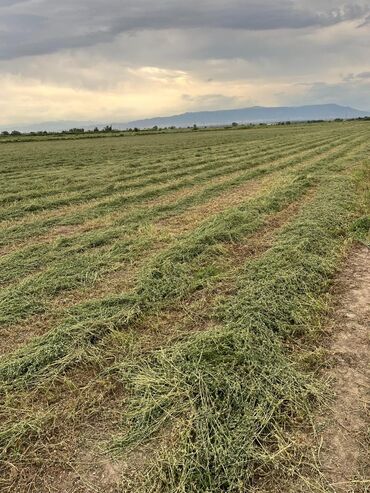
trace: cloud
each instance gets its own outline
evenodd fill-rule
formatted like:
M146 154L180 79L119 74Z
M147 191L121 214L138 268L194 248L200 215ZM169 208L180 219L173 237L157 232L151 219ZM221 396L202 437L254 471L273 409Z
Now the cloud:
M365 80L370 79L370 71L362 71L364 72L356 73L351 73L347 74L342 78L343 82L347 83L348 82L352 82L361 81Z
M1 0L0 7L1 8L9 6L14 6L21 3L26 4L26 3L30 3L33 0Z
M337 103L338 101L342 104L364 110L370 110L370 81L359 81L355 79L351 80L341 81L330 83L322 82L316 82L300 84L301 92L293 96L285 95L285 101L289 104L314 104L318 102L325 103Z
M357 75L358 78L363 79L370 79L370 71L365 71L367 72L362 72L358 74Z
M12 4L8 1L5 7L0 8L2 23L9 24L9 29L1 30L0 41L3 48L0 52L0 59L6 59L41 54L111 42L120 34L148 31L175 29L181 30L196 29L220 29L252 31L287 29L301 29L317 26L328 26L356 19L363 19L370 11L370 2L359 4L347 3L334 7L330 0L322 0L320 8L313 8L309 0L227 0L210 0L181 2L176 0L140 1L128 0L124 1L116 0L66 0L62 3L56 0L39 0L35 2L27 2Z
M134 119L179 112L256 105L300 104L304 102L325 102L329 100L370 108L368 87L370 32L366 19L370 17L370 0L189 0L185 2L178 0L63 0L32 0L16 1L0 0L0 112L3 123L35 120L72 119L108 121Z
M168 114L210 109L243 107L263 101L268 105L278 104L278 100L274 95L275 88L285 92L293 90L289 84L278 84L274 81L262 83L257 85L242 81L209 81L199 79L196 75L186 74L182 82L158 79L148 79L145 71L138 70L132 78L128 76L115 86L108 89L103 87L90 89L86 88L68 87L50 81L46 82L14 75L5 77L0 82L2 97L0 103L0 114L7 116L0 123L0 127L10 123L13 128L17 123L31 123L36 121L67 120L91 120L97 122L111 122L128 121L153 115L164 116Z
M227 96L220 94L204 94L195 96L190 94L182 94L182 100L186 102L189 110L204 111L211 110L215 108L237 108L241 106L241 105L246 106L252 105L254 104L253 100L246 98L248 97Z

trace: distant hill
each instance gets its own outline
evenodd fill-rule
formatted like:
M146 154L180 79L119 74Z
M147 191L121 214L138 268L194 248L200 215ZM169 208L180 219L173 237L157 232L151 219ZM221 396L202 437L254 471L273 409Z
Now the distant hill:
M292 107L253 107L241 109L197 112L190 112L172 116L152 118L148 119L133 121L126 124L117 124L118 128L132 127L145 128L150 128L156 125L160 127L176 126L177 127L186 127L195 124L199 126L232 124L233 122L242 123L255 123L287 121L326 120L332 120L338 118L354 118L370 116L370 111L361 111L350 107L346 107L334 104L326 104L324 105L315 105Z
M114 129L138 128L165 127L175 126L180 127L187 127L195 124L199 126L214 126L230 124L234 122L241 123L272 123L282 121L332 120L338 118L349 119L370 116L370 111L364 111L335 104L324 104L322 105L311 105L292 107L263 107L259 106L241 109L209 111L191 112L171 116L150 118L122 123L112 123ZM83 128L91 131L96 125L100 130L106 124L87 121L56 121L54 122L45 122L25 125L0 125L0 130L18 130L24 132L48 130L46 131L60 131L72 128Z

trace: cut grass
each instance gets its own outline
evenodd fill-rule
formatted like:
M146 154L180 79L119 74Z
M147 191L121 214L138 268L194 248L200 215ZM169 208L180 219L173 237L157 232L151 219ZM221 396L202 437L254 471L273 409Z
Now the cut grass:
M283 340L307 332L312 317L320 306L320 300L336 267L351 225L355 200L355 189L353 181L349 177L333 176L321 186L316 197L281 234L273 247L260 258L248 262L239 281L239 288L232 300L219 307L218 314L222 329L196 334L185 341L141 359L134 366L122 365L122 379L130 382L132 395L125 436L116 442L116 447L125 448L139 445L146 440L170 429L173 436L167 449L150 471L144 491L193 492L211 492L215 491L244 492L248 490L258 470L264 470L279 454L279 438L293 421L307 416L320 393L312 379L298 370L284 348Z
M103 139L92 141L6 144L2 165L7 180L0 188L7 191L3 204L15 220L5 222L5 241L14 253L3 258L2 273L9 300L25 282L29 287L13 299L13 322L21 321L24 326L8 325L5 331L26 329L35 306L42 307L42 318L49 321L49 333L31 338L15 352L10 349L0 362L2 396L0 435L4 475L0 485L13 492L78 489L84 492L91 481L103 492L106 484L100 476L83 477L85 456L95 457L101 441L115 432L114 452L124 455L126 478L119 491L129 484L132 491L179 492L247 492L286 457L294 461L294 445L285 434L291 426L306 419L323 394L305 359L290 352L314 339L313 327L323 307L323 298L349 236L366 237L368 207L366 203L367 126L354 123L255 130L245 142L246 131L144 137L140 139ZM267 183L255 196L243 196L251 188ZM38 239L50 233L56 235L53 242L38 243ZM77 208L74 213L63 201L70 198ZM114 193L132 184L132 192ZM59 315L50 309L62 302ZM72 479L66 472L71 468L76 472ZM34 146L35 155L25 155ZM111 285L110 275L118 276ZM96 196L89 204L83 200Z
M206 221L202 226L177 243L173 247L162 253L146 268L136 290L132 293L87 303L71 311L71 315L58 327L31 342L12 355L7 356L0 364L0 375L5 381L14 385L24 385L36 379L59 372L81 358L83 353L91 344L95 344L108 332L118 327L125 328L149 310L157 309L160 304L195 291L217 275L217 270L212 269L212 257L217 254L217 245L241 240L262 227L267 216L281 209L304 193L316 180L314 172L316 166L317 174L331 172L328 162L319 160L315 165L292 174L285 183L265 196L220 214L210 221ZM338 150L337 160L333 159L333 166L338 167L342 162L339 157L346 153L342 150ZM63 282L63 278L55 278L58 283ZM21 304L17 304L17 309L25 309ZM28 295L24 302L29 303ZM326 166L323 170L323 161Z
M182 202L172 205L162 206L134 214L126 221L125 228L118 227L90 233L79 236L74 240L70 238L59 242L55 246L35 247L35 256L28 258L25 266L33 267L39 265L41 257L47 262L49 255L53 261L46 271L25 279L15 286L4 290L0 300L0 305L2 309L2 317L0 314L0 324L13 324L23 319L27 316L44 312L47 307L46 301L62 291L80 288L93 284L97 279L117 265L131 260L150 247L151 238L146 238L142 235L140 239L136 241L136 232L139 224L143 225L153 219L180 212L184 206L188 207L190 197L186 197ZM19 273L19 263L18 258L20 254L15 254L8 260L10 266L4 265L4 276L8 272L12 275ZM339 145L328 155L327 162L334 161L342 156L346 149L345 145ZM319 155L311 161L316 165L323 165L324 158ZM225 184L208 189L211 195L218 189L226 189ZM263 168L250 174L250 178L265 173ZM196 201L203 200L210 194L206 192L198 196ZM123 236L130 231L132 236L127 238ZM40 248L44 253L42 257L39 253ZM350 145L355 145L353 139ZM294 160L289 163L294 165Z
M49 211L73 204L77 205L93 199L107 199L101 202L100 207L104 208L112 204L122 203L122 193L153 186L158 184L160 185L187 177L192 178L211 169L221 169L225 167L225 171L240 163L240 152L244 150L242 146L238 151L234 150L216 155L213 159L208 155L199 159L192 154L187 156L187 160L175 158L166 163L154 164L154 166L140 166L140 171L128 172L124 173L124 179L114 174L111 178L112 182L101 188L101 181L97 182L97 187L91 188L91 181L89 181L90 187L86 189L80 187L70 193L66 191L46 199L38 196L31 200L22 200L20 196L13 202L3 208L0 220L4 221L18 219L29 213L36 213L45 209ZM256 159L259 153L265 161L270 157L279 158L279 148L283 149L281 156L285 154L287 150L296 146L295 142L290 144L286 143L278 145L274 143L258 152L248 145L242 154L246 158ZM76 188L73 183L72 188Z
M155 188L149 183L148 191L129 194L119 194L116 199L114 195L115 186L111 189L109 195L113 196L107 201L103 202L98 198L92 201L82 203L79 207L73 206L73 214L68 214L72 207L67 205L67 210L62 214L58 211L54 212L54 217L50 217L51 212L47 211L45 220L38 219L43 213L36 214L37 221L14 223L10 222L10 227L4 229L4 233L0 235L0 245L6 245L10 241L21 240L27 237L47 231L52 227L60 225L76 225L84 222L118 210L120 205L133 205L144 200L151 200L157 197L163 197L165 193L172 193L203 181L207 181L211 178L227 176L227 170L231 172L247 170L255 166L259 166L266 162L276 162L277 158L273 144L270 148L257 149L252 153L239 153L239 157L234 164L230 166L227 153L218 157L218 161L210 164L201 164L200 170L209 169L204 174L198 175L190 170L188 178L174 184L170 183L166 189L162 186ZM317 137L303 142L303 148L296 142L288 146L285 142L279 144L275 143L275 147L284 149L283 155L289 156L291 161L295 147L301 152L306 149L312 149L316 153L319 144L324 142L321 135L320 141ZM172 180L170 169L166 174L166 180ZM177 167L184 163L176 163ZM145 185L145 180L141 185ZM113 175L114 179L118 177ZM35 214L31 214L32 218Z
M263 217L281 208L306 190L310 183L307 179L296 180L295 186L290 182L270 197L257 200L244 210L237 210L219 215L218 220L214 220L200 228L197 235L192 234L186 237L166 253L160 254L150 267L146 269L136 291L132 295L124 294L111 298L91 302L71 310L71 315L60 326L22 348L0 364L0 374L4 380L12 384L30 381L35 377L49 371L58 372L68 365L90 345L98 342L105 333L119 326L124 327L135 320L143 313L162 303L167 298L173 299L195 290L205 284L208 278L218 274L210 268L203 268L200 254L207 258L218 243L240 239L257 230L263 225ZM192 260L198 260L198 267L193 265ZM198 270L197 276L193 268Z

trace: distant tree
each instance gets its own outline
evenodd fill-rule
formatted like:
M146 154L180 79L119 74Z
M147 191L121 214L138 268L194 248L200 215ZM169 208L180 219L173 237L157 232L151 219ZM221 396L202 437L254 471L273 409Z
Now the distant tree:
M85 132L84 128L72 128L70 129L69 129L68 133L76 134L83 133Z
M238 125L238 123L237 122L233 122L232 125L232 127L237 127Z
M198 127L195 123L192 128L194 131L198 130Z
M112 125L106 125L103 130L103 132L111 132L112 130Z
M93 131L95 132L99 132L99 128L97 127L95 127Z
M136 127L132 130L135 132L139 132L139 128Z
M11 133L11 135L16 136L21 135L21 132L16 130L13 130Z
M155 124L152 128L152 130L157 131L158 130L158 126L156 125Z
M7 131L3 131L0 133L4 136L8 136L9 134L9 132Z

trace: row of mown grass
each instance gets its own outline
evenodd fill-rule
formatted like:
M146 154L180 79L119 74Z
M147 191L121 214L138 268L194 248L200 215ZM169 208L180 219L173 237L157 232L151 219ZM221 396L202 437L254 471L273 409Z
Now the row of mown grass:
M181 189L192 188L198 183L207 182L212 178L226 178L238 173L242 176L244 172L248 172L255 167L260 168L264 163L271 164L278 162L273 146L271 149L265 148L261 150L254 149L252 157L243 153L239 154L238 162L230 163L226 156L221 162L222 164L212 163L205 169L212 172L210 174L206 172L199 177L194 173L191 174L191 180L186 180L180 183L176 182L172 183L173 191L171 187L164 189L160 187L153 189L149 186L151 194L155 193L151 200L157 198L163 200L168 193L171 197L171 191L177 194ZM113 212L109 207L110 202L102 204L99 200L95 201L90 200L81 208L74 207L72 215L70 206L63 214L59 214L55 217L48 217L45 222L39 219L39 214L31 214L30 221L18 223L11 222L2 230L2 240L1 244L4 245L17 239L14 235L14 231L20 228L27 231L30 227L32 228L29 232L33 236L37 233L46 233L45 226L61 226L82 224L85 220L97 218ZM135 193L120 195L120 201L129 201L130 209L125 208L122 218L130 217L132 210L131 208L142 204L142 194L140 191L139 196ZM317 146L318 140L309 141L303 145L294 144L294 148L289 147L284 151L284 156L294 157L293 149L298 153ZM166 180L173 178L169 172ZM204 166L203 164L200 171L204 171ZM132 191L131 186L127 190ZM321 143L325 142L322 138ZM109 199L114 202L113 198ZM150 177L146 179L150 181ZM97 211L101 211L100 215Z
M81 224L87 220L97 218L116 211L120 211L122 206L132 206L146 200L162 197L166 194L175 192L198 183L206 182L213 178L224 176L229 172L234 173L238 171L244 171L262 164L277 161L276 150L272 147L253 149L252 156L239 150L239 157L237 161L230 165L226 156L219 156L221 165L216 162L209 165L203 163L198 171L206 170L199 175L192 172L184 179L163 187L164 179L161 186L153 188L150 184L148 190L143 192L124 194L114 194L115 187L107 185L107 192L110 197L107 201L96 200L82 201L82 207L74 208L71 215L71 206L67 206L67 212L54 216L47 208L47 216L43 218L44 213L40 214L32 213L38 211L29 211L28 215L32 221L7 222L0 236L0 245L5 245L16 240L21 240L40 234L45 234L51 227ZM285 142L275 144L276 148L287 146L282 156L289 156L289 150L292 154L294 149L301 147L305 151L305 140L302 145L296 142L290 145ZM317 135L316 139L308 140L308 148L313 148L318 145ZM172 180L170 169L166 176L166 180ZM71 175L70 181L74 182L78 176ZM112 177L116 181L119 174L118 172ZM36 202L36 208L41 212L39 207ZM321 143L325 141L321 135ZM20 212L15 209L16 215ZM176 163L177 168L180 163ZM146 179L150 182L150 177Z
M63 240L54 245L35 246L5 258L2 264L3 275L8 281L15 277L21 280L18 284L4 289L0 299L0 305L2 309L0 320L1 324L10 324L22 320L26 316L42 312L46 309L47 301L63 291L85 287L94 283L103 275L119 266L124 262L129 262L149 248L153 240L150 235L146 238L142 235L137 238L136 234L138 227L156 219L160 219L169 215L178 214L189 206L189 197L185 197L179 204L160 206L134 214L131 218L132 222L126 220L126 227L116 227L109 229L80 235L73 239ZM329 150L333 147L334 151L329 154L326 162L330 162L340 157L346 151L346 144L339 145L335 142L327 145ZM200 203L205 200L204 196L212 195L225 189L225 184L221 183L207 189L204 193L195 197L195 202ZM27 277L22 282L22 272L29 273L41 266L47 265L50 261L50 266L46 270ZM249 173L249 179L266 174L269 170L263 167ZM312 163L320 163L323 159L320 154L315 154L315 158L311 158ZM288 163L274 164L274 171L286 168ZM290 169L302 161L300 157L297 162L294 158L290 161ZM354 146L361 138L351 139L349 146ZM237 177L232 184L240 183L241 179Z
M260 166L242 173L238 173L228 181L223 180L219 183L207 185L203 190L197 190L186 197L169 204L162 203L149 209L144 207L136 211L134 210L119 216L115 215L113 225L106 220L96 229L69 236L68 240L50 245L32 245L18 250L0 260L0 285L15 279L21 279L22 275L27 275L41 266L45 266L62 257L67 253L82 252L89 249L98 247L102 245L106 246L118 239L122 241L122 235L127 234L150 221L163 219L171 215L177 215L192 206L193 207L200 204L245 182L295 165L305 158L309 159L312 155L316 156L317 150L336 149L338 142L334 141L327 145L314 150L315 152L300 150L299 160L291 156L288 161L276 159L272 166Z
M268 215L280 210L296 199L315 183L320 175L330 172L330 166L337 166L349 159L347 153L350 149L340 148L335 155L327 159L319 160L297 172L292 171L287 180L266 195L226 211L209 220L159 255L146 267L135 291L131 294L125 294L92 302L72 308L70 316L60 325L45 335L32 341L13 355L4 358L0 365L0 375L11 384L25 383L46 374L57 372L71 364L86 346L94 344L112 328L117 326L125 327L144 313L162 303L166 303L197 289L218 273L212 271L212 259L217 253L218 245L241 240L261 228ZM32 300L28 292L23 304L18 297L15 308L26 310ZM61 281L54 275L45 286L45 290L53 280Z
M252 141L239 142L238 149L234 147L226 148L212 152L211 148L196 152L189 150L184 154L168 154L158 157L152 162L152 156L145 156L142 161L133 166L121 161L116 164L110 159L102 165L101 160L94 170L101 176L91 177L88 172L78 167L67 174L68 179L63 175L59 178L66 180L65 185L62 189L58 177L54 177L53 170L44 169L42 173L37 172L36 176L32 176L32 170L29 177L34 179L36 183L40 180L45 190L41 191L24 189L24 198L18 189L17 194L6 192L3 197L4 205L8 204L3 210L3 220L7 217L20 217L25 213L44 209L52 209L73 203L77 203L96 198L102 199L134 187L164 181L167 175L182 176L193 174L206 165L218 164L223 161L231 161L237 159L240 154L248 156L260 150L268 149L274 143L277 152L282 145L276 145L275 138L264 140L263 147ZM20 176L14 177L21 188L24 180L24 185L28 184L28 180ZM294 145L294 140L284 142L287 147ZM48 190L45 185L45 177L51 181ZM63 166L64 175L67 169ZM77 182L70 179L77 178Z
M133 293L109 297L73 307L67 319L49 333L4 358L0 366L4 401L0 412L6 419L0 429L0 442L6 457L19 467L29 462L37 451L48 427L52 430L64 429L58 423L68 411L58 399L58 382L66 376L65 385L71 388L79 414L99 413L93 406L106 406L103 398L111 380L125 384L129 408L124 414L124 437L116 440L115 449L125 453L139 449L149 439L165 447L149 469L143 491L225 491L246 492L255 480L282 455L286 427L299 417L304 418L309 412L312 401L320 396L317 386L293 362L284 345L285 340L294 339L307 331L311 317L320 307L320 299L334 270L349 231L357 200L355 187L364 175L355 181L348 175L339 175L361 161L366 165L368 146L362 134L355 136L355 132L348 137L351 145L339 146L333 154L330 147L319 147L317 159L297 161L264 196L248 201L241 200L240 205L206 220L201 226L184 236L145 265ZM311 199L293 223L285 228L275 245L260 258L248 262L235 280L239 290L228 293L227 298L214 315L218 329L198 334L193 332L169 348L163 342L163 350L133 354L130 349L136 328L149 317L190 296L225 279L227 246L246 244L280 211L304 197L308 191ZM81 394L77 382L67 376L84 364L97 357L102 372L96 379L98 390L97 401L89 406L89 386ZM118 351L123 362L109 369L112 354ZM127 338L115 339L119 331L132 332ZM363 220L353 223L357 232L364 230ZM77 417L65 415L72 428ZM118 348L107 348L116 341L122 345ZM319 190L311 203L312 195L317 186ZM77 402L80 393L86 402Z
M143 487L145 492L246 492L280 457L286 446L286 429L298 420L307 418L320 396L320 387L311 376L302 372L285 346L285 341L309 333L313 317L320 310L322 298L335 271L349 237L356 210L356 183L350 175L331 174L322 182L315 197L280 235L272 248L259 258L247 262L240 278L236 294L218 307L217 316L222 328L193 335L186 340L138 359L134 364L123 363L118 370L131 391L129 409L125 417L125 433L116 442L115 447L128 451L151 439L161 444L161 436L165 444L147 472Z
M146 338L153 339L154 345L158 345L160 340L167 339L165 326L166 314L161 321L163 310L171 309L171 305L160 305L150 314L145 314L127 331L121 332L121 328L117 327L106 333L101 344L89 344L89 347L83 348L79 360L73 368L60 369L49 378L39 378L36 386L12 388L4 392L4 404L0 408L3 424L0 428L0 443L3 448L3 455L26 469L31 456L36 453L53 453L63 430L67 428L74 438L69 441L79 440L78 436L90 420L98 412L97 407L104 401L105 412L109 412L113 390L120 386L106 369L108 363L116 359L127 359L132 351L126 345L134 344L136 354L141 343L145 345ZM229 282L230 275L234 275L233 254L221 246L217 248L217 256L213 257L212 275L196 296L212 291ZM140 326L146 327L145 331L150 330L148 324L152 316L160 325L159 330L164 334L146 334L141 342ZM293 203L296 207L305 198L305 194ZM67 452L60 451L60 461L65 460ZM181 310L181 318L186 318L186 311ZM268 219L274 221L275 214L271 214ZM198 317L205 317L205 313L199 313ZM106 316L102 309L100 317ZM187 304L185 295L182 302ZM90 376L87 381L85 371ZM4 484L8 482L4 477ZM140 332L135 336L136 331Z
M211 166L199 175L190 174L182 180L171 182L171 177L167 177L168 184L162 184L156 187L149 185L146 190L132 193L119 193L115 195L111 189L109 200L103 201L99 199L84 201L78 206L69 205L64 208L56 209L55 213L49 210L41 211L37 214L30 213L25 216L26 220L16 221L7 221L0 235L0 245L3 246L39 235L47 233L50 229L59 226L74 226L82 224L86 221L121 212L122 208L130 208L147 201L152 201L194 186L198 184L206 183L210 180L230 175L247 170L264 163L258 162L253 162L240 158L237 164L231 165L227 162L219 167ZM274 160L273 150L269 152L270 159L265 158L267 163ZM261 156L265 155L266 151L262 151ZM259 158L258 152L256 158Z
M68 172L76 170L79 176L79 184L85 184L89 178L94 186L104 174L110 176L118 171L123 174L128 170L137 170L142 162L150 165L161 163L163 158L167 161L175 161L180 158L193 158L195 153L219 154L231 150L234 145L265 145L269 140L279 137L285 140L296 137L308 132L312 135L325 134L329 136L338 133L339 127L331 124L308 128L303 126L287 130L283 128L270 128L263 131L239 132L224 132L203 134L155 136L146 137L138 141L129 139L118 141L107 138L103 139L98 142L71 142L49 143L44 141L31 144L7 146L2 148L0 159L1 168L0 172L4 175L20 179L21 188L17 189L15 183L11 183L6 186L1 183L0 189L8 193L26 192L27 186L27 178L24 174L25 165L32 178L39 180L43 191L49 186L55 184L55 191L60 192L60 185L74 186L68 179ZM347 132L353 126L340 126L340 131ZM97 173L93 178L89 173L89 169L95 169ZM22 161L18 158L22 152ZM106 168L109 160L110 167Z
M233 148L219 153L214 156L204 154L190 154L185 158L176 156L175 160L165 156L164 161L148 164L144 160L133 172L130 167L126 172L122 173L122 164L114 173L111 168L103 183L101 178L95 182L87 175L85 186L80 183L76 185L75 181L70 180L71 184L62 191L58 183L57 193L53 193L50 189L43 192L32 192L25 190L26 197L22 197L18 191L18 195L11 194L2 198L4 205L8 204L2 211L1 220L21 218L26 213L47 209L52 210L67 205L80 203L88 200L109 198L121 192L133 189L164 182L168 179L179 178L195 174L200 171L214 167L223 161L231 163L238 160L241 154L246 157L256 154L259 147L248 143L237 150ZM276 153L280 148L272 138L271 142L267 141L261 151L265 152L274 147ZM296 143L284 142L286 147L292 146ZM80 172L77 177L81 179Z

